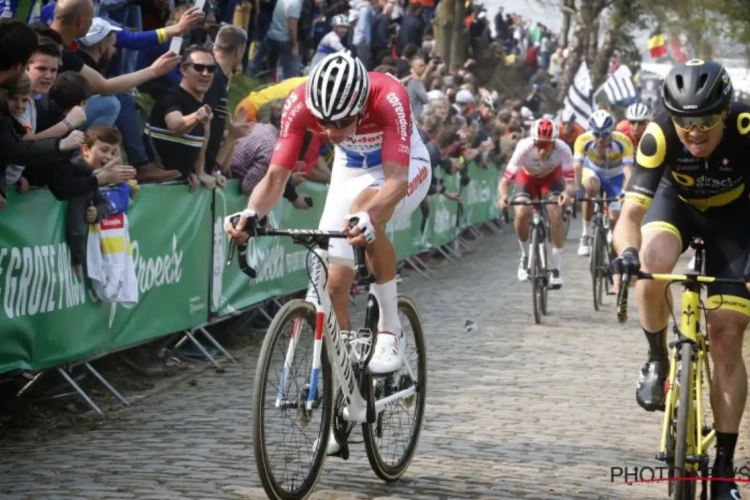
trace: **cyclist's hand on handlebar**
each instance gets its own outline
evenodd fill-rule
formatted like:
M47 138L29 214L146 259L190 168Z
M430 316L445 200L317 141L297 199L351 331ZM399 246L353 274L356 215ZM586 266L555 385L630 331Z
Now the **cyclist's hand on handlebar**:
M350 245L355 246L365 246L375 240L376 236L376 231L375 226L368 212L365 211L354 214L345 215L342 231L347 233L347 240Z
M630 277L630 282L627 286L631 286L635 283L637 274L640 270L640 262L638 256L638 252L634 247L629 247L624 250L621 255L614 259L611 264L613 273L613 279L615 287L615 291L619 292L620 283L622 274L628 274Z
M224 227L229 239L234 241L239 245L246 244L248 239L255 235L255 229L257 226L257 215L253 210L247 209L242 212L236 213L225 217ZM236 224L232 222L236 219Z
M563 191L559 199L559 205L563 207L569 206L572 202L572 198L567 191Z
M585 197L585 188L584 190L583 186L579 186L576 190L576 195L575 193L576 198L581 198Z

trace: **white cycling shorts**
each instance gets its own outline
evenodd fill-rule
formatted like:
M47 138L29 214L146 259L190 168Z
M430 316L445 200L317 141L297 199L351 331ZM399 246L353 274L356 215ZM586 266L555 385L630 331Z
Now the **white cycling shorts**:
M319 230L332 231L341 231L344 225L345 216L352 213L351 205L363 190L370 189L379 189L385 181L385 175L382 167L364 168L350 168L342 166L337 151L331 176L331 180L325 205L319 225ZM432 171L426 149L420 148L417 152L412 152L409 167L407 195L396 205L392 218L408 216L417 209L426 196L431 182ZM332 238L329 245L329 258L331 264L354 266L354 255L352 247L347 243L346 239Z

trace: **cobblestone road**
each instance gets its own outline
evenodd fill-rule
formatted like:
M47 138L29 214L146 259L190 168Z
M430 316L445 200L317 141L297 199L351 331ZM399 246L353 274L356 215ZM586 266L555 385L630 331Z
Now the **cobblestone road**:
M644 344L634 319L624 328L614 321L613 297L607 297L603 312L593 312L586 260L576 256L572 233L565 259L566 287L550 295L550 314L539 327L533 323L529 286L515 281L518 247L510 234L489 238L457 268L443 262L430 282L415 276L405 280L401 290L417 299L427 329L430 374L426 419L418 453L404 479L394 484L382 484L371 472L361 446L355 446L351 460L329 459L314 498L495 499L567 499L666 498L666 484L624 485L621 477L611 481L612 468L660 466L654 459L662 414L645 414L634 402L635 377L644 355ZM210 370L143 399L97 428L72 430L40 440L0 443L0 499L9 500L139 499L143 500L264 498L255 471L250 436L250 410L256 351L220 376ZM476 321L481 329L479 333L463 334L465 319Z

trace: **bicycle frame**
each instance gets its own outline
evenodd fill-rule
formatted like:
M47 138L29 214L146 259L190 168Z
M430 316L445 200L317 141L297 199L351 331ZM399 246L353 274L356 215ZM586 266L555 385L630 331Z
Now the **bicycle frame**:
M687 275L665 274L650 274L651 278L657 281L675 282L680 280L684 285L684 289L681 294L681 317L679 334L694 345L691 362L692 384L695 391L694 411L688 411L688 428L693 429L688 435L688 448L693 456L698 457L705 453L716 438L715 430L711 429L706 436L694 443L692 437L697 436L703 436L703 427L700 419L703 414L703 404L702 383L704 370L707 378L709 400L711 392L711 376L705 336L699 329L701 306L700 293L701 285L715 282L716 278L701 276L696 273ZM671 356L668 380L669 387L666 397L661 439L659 452L663 455L667 453L667 442L674 408L677 402L676 379L677 369L676 356ZM689 469L697 469L699 463L695 462L689 465ZM683 473L688 471L679 471Z
M394 401L406 398L415 394L417 390L415 385L374 402L375 413L368 412L368 406L360 391L352 366L351 359L334 313L330 297L326 289L328 272L328 250L317 247L314 251L310 282L305 300L313 304L316 310L316 318L310 388L306 406L308 410L313 409L318 381L322 370L322 348L324 340L338 383L344 394L347 404L342 414L345 420L361 423L371 423L375 421L377 414L381 413L387 405ZM287 371L292 365L300 329L302 325L297 319L293 326L292 339L287 350L284 367L279 385L276 406L283 404L281 395L285 384ZM415 379L410 367L406 364L407 368L414 381ZM371 339L374 344L375 337Z

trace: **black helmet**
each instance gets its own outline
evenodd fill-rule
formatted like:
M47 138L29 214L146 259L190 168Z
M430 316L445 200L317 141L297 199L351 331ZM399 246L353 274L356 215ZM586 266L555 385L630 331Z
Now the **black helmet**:
M665 107L673 115L695 116L715 114L721 113L731 102L733 95L733 86L730 78L724 67L718 62L695 59L684 63L675 65L665 79L662 90L662 101Z

